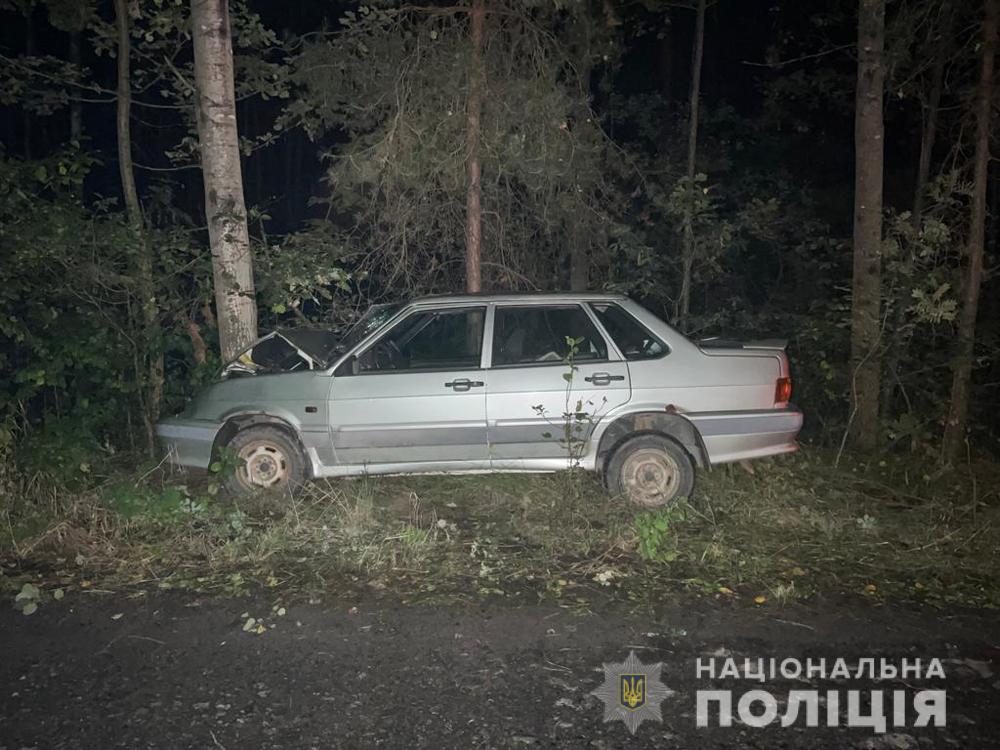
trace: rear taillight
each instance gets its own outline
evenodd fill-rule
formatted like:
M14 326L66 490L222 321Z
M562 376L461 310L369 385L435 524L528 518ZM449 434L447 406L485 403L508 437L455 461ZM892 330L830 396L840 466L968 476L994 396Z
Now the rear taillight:
M792 379L789 377L782 377L777 379L775 393L775 404L786 404L791 400L792 390Z

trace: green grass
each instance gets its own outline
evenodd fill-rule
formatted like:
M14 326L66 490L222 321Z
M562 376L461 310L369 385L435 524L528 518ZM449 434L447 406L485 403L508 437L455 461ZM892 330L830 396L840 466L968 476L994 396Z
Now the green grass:
M646 607L684 591L763 606L833 594L949 605L996 606L1000 601L1000 583L995 579L1000 545L1000 468L988 463L958 472L926 474L919 464L903 460L833 466L825 457L806 453L790 457L716 469L702 474L694 497L663 511L641 512L604 492L594 479L584 474L376 478L314 483L296 498L262 495L236 499L155 471L143 477L116 476L90 489L69 491L39 475L25 477L10 470L0 477L0 558L9 589L30 581L43 589L180 587L234 594L256 584L310 597L387 591L406 600L473 601L487 596L588 608L610 599Z

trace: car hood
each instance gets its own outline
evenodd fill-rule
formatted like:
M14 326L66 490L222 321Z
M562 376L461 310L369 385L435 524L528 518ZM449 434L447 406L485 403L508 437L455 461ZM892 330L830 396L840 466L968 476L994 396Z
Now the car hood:
M323 369L331 365L338 355L341 337L328 330L311 328L296 328L292 329L279 329L259 338L221 369L220 374L224 377L231 372L242 372L246 374L253 374L256 367L253 358L254 351L263 344L273 339L280 339L289 345L301 357L309 362L309 369Z
M280 329L273 332L270 336L281 337L291 345L323 367L329 366L336 357L341 337L325 329L296 328L294 329Z

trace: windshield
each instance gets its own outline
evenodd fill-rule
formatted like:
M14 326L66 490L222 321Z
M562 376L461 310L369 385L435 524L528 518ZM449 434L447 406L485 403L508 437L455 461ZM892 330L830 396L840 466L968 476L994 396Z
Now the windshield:
M338 348L342 351L348 351L370 334L381 327L402 309L402 303L386 303L374 305L350 328Z

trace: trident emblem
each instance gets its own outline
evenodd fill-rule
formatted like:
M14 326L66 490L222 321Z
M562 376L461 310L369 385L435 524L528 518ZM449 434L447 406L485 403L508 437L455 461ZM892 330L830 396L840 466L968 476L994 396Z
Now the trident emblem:
M622 674L620 677L620 705L631 712L642 707L645 703L645 674Z

